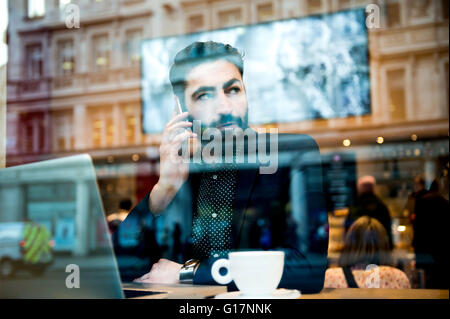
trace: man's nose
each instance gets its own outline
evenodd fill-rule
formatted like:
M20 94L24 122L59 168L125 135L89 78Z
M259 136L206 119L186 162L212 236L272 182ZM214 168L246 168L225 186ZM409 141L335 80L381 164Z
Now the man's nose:
M219 94L218 99L218 104L217 113L220 114L231 114L233 109L232 104L230 100L227 95L223 92Z

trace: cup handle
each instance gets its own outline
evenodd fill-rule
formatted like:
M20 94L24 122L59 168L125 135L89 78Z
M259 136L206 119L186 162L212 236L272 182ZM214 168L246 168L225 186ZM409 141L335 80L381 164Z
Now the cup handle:
M220 284L225 285L231 282L233 280L232 279L229 268L230 264L228 259L220 259L216 261L215 261L213 265L212 264L211 273L213 278L216 282ZM227 274L225 275L221 275L219 271L222 267L227 269Z

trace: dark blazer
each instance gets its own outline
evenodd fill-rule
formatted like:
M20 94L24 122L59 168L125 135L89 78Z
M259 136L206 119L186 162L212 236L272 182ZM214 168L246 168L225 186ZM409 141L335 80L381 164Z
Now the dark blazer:
M327 266L328 234L328 218L322 186L322 170L318 146L312 138L306 135L278 134L278 168L274 174L261 174L258 164L244 164L238 171L235 197L233 204L233 218L231 236L231 250L252 250L256 249L273 250L283 250L285 254L285 265L279 288L298 289L303 293L318 293L323 287L325 273ZM192 199L191 203L192 217L196 216L195 208L202 172L201 165L197 163L197 167L191 166L189 178L182 188L187 189ZM194 284L216 284L211 275L211 267L216 258L202 259L194 277ZM129 216L151 214L148 205L148 195L130 212ZM266 150L269 150L270 135L257 135L266 137ZM177 194L168 207L183 199ZM228 286L228 290L236 290L234 283Z

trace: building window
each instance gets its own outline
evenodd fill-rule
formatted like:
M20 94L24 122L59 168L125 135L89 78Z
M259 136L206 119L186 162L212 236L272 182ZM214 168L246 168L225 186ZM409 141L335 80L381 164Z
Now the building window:
M57 42L57 54L58 60L57 71L58 75L69 75L74 73L75 65L75 58L73 40L62 40Z
M397 69L395 70L389 70L386 75L387 75L387 79L389 106L390 118L394 120L401 120L405 119L406 115L405 108L406 108L405 93L405 69Z
M114 141L115 132L116 128L113 121L112 109L109 107L96 107L90 112L92 139L92 147L97 148L107 147L113 145Z
M339 0L339 8L342 9L346 8L350 8L352 5L353 4L351 0Z
M110 49L109 44L108 37L105 33L104 35L98 35L93 37L93 67L94 71L103 71L108 69L110 61Z
M257 6L257 18L258 22L268 21L269 20L273 19L274 13L273 7L272 3L265 3L267 4L262 4Z
M125 132L126 138L128 144L134 144L136 140L136 119L133 115L129 115L128 117L127 115L127 128Z
M41 44L33 44L26 46L25 50L26 54L26 75L28 79L38 79L42 77L43 73L43 67L42 48Z
M376 1L358 0L338 0L338 8L341 9L351 9L357 7L362 7L370 3L376 3Z
M30 20L31 19L41 18L45 16L45 0L27 0L27 16Z
M195 14L197 15L193 15L188 18L188 32L193 33L193 32L197 32L203 30L204 26L204 16L201 14Z
M60 111L52 114L52 119L51 117L52 125L52 142L54 151L66 151L70 150L74 148L74 143L73 120L73 116L71 111Z
M97 118L93 121L93 127L92 134L93 132L92 139L92 146L95 148L100 148L102 145L102 140L103 128L104 124L102 120Z
M33 131L34 126L33 123L26 122L28 123L23 123L20 128L21 130L22 148L22 152L26 154L29 153L33 152L33 135L34 129Z
M132 66L136 66L139 65L141 57L140 48L141 41L142 39L142 30L138 29L134 30L130 30L126 32L126 53L127 61L128 65Z
M114 138L115 128L113 121L114 120L110 117L108 117L105 119L106 125L106 130L107 128L106 135L106 145L108 146L112 146L114 142Z
M127 105L124 109L124 117L126 122L125 125L125 140L127 145L132 145L137 143L138 141L138 136L140 128L139 125L140 114L140 110L139 106Z
M408 6L409 10L409 16L412 20L417 19L421 19L430 17L432 8L431 0L415 0L411 2L410 2Z
M135 144L136 140L136 128L137 124L136 117L132 115L128 115L126 118L126 138L127 144Z
M397 27L401 26L401 7L399 3L391 1L386 4L386 10L387 24L389 28Z
M231 10L223 11L219 13L219 19L220 27L229 27L237 25L242 23L242 13L241 9L233 9Z
M33 112L31 113L24 113L19 116L19 138L21 147L20 148L23 153L37 153L42 152L44 147L46 135L45 127L44 122L44 114L39 112Z
M307 10L309 14L312 14L321 12L323 8L322 0L307 0Z
M441 7L442 17L444 20L448 20L449 18L449 0L441 0Z

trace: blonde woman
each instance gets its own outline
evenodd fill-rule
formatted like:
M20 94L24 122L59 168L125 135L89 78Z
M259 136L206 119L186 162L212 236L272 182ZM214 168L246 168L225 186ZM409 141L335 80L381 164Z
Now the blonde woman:
M406 289L411 288L410 283L405 273L400 270L390 266L391 262L388 236L384 227L377 219L366 216L357 219L351 226L345 237L344 247L338 261L339 267L326 269L324 288L383 288Z

